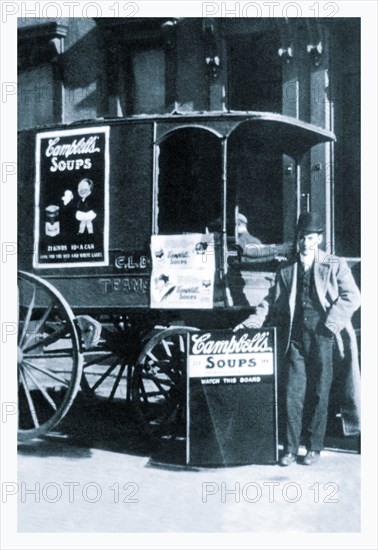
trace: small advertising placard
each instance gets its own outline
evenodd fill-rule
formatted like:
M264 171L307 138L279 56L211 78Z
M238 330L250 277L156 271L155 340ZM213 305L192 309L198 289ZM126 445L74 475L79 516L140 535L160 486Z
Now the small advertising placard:
M233 332L229 330L218 330L192 333L188 335L187 380L187 422L186 463L194 465L269 464L274 464L278 458L275 328L265 328Z
M36 137L36 175L35 198L35 241L37 248L34 257L34 267L39 268L98 266L108 265L109 202L108 191L109 167L109 127L94 127L90 128L39 133Z
M169 236L157 235L151 237L152 270L151 279L151 308L209 309L213 307L215 261L214 242L214 234L188 234L186 235L173 235Z

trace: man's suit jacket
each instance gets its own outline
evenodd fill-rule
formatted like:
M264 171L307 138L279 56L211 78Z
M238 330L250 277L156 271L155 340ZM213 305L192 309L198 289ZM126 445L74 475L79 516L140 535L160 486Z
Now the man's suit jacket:
M335 364L335 382L337 386L338 398L342 414L344 433L349 436L359 432L360 404L360 377L356 336L351 322L353 314L360 306L360 293L352 274L345 260L319 250L316 255L314 263L314 280L316 292L324 313L324 317L322 321L326 327L334 333L337 343L338 353L338 360ZM242 323L246 326L251 328L260 327L264 324L278 327L279 352L282 358L286 353L289 346L296 299L298 264L297 258L280 266L277 272L275 284L271 289L268 295L256 308L256 312Z

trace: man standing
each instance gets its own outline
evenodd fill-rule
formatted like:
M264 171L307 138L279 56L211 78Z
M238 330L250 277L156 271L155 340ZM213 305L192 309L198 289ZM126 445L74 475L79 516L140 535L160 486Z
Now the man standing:
M323 226L317 213L307 212L300 215L297 227L297 254L294 259L280 266L277 272L275 284L268 296L256 307L256 312L235 329L260 327L264 323L277 327L286 361L286 379L284 405L286 417L285 438L285 452L279 463L283 466L288 466L296 461L303 427L306 427L306 446L308 451L303 462L306 466L317 461L323 448L327 422L329 397L333 376L333 357L335 343L339 348L340 357L345 354L344 341L347 333L350 347L357 350L356 339L350 320L360 305L360 293L345 260L325 253L317 248L323 240ZM356 403L348 402L352 409L352 415L355 425L359 420L359 402L355 392L353 396ZM356 353L348 355L353 356L355 381L356 357Z

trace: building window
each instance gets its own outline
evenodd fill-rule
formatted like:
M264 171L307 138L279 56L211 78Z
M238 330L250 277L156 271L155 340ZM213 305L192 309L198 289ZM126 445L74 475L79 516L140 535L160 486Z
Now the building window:
M49 64L44 64L38 66L20 71L18 75L18 123L19 129L32 128L38 126L43 126L55 123L54 94L54 74L53 67Z
M141 114L160 114L172 109L173 104L175 81L175 56L176 50L175 27L175 21L156 18L142 19L105 19L96 20L99 30L100 50L104 52L104 74L102 106L101 110L104 116L125 116Z
M282 63L277 53L280 46L279 35L276 36L269 31L240 37L234 37L230 43L228 53L229 78L228 83L228 108L234 110L256 110L278 112L282 112Z
M18 29L18 121L19 129L29 128L39 126L45 126L55 123L61 122L63 106L62 100L63 94L63 87L60 63L60 57L64 50L64 40L67 34L67 27L56 23L34 24L32 19L31 24Z
M149 48L138 48L127 52L119 69L118 85L119 85L119 109L122 116L138 114L142 113L147 114L155 114L165 112L166 102L166 85L165 78L166 72L165 53L163 48L147 47Z

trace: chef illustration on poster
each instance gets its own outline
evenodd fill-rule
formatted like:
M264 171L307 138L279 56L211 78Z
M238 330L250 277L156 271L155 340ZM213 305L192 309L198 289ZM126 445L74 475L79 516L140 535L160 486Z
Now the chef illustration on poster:
M36 161L35 232L35 241L38 245L37 257L35 261L35 267L47 268L56 266L65 267L99 266L108 264L108 157L109 127L41 133L37 135Z

